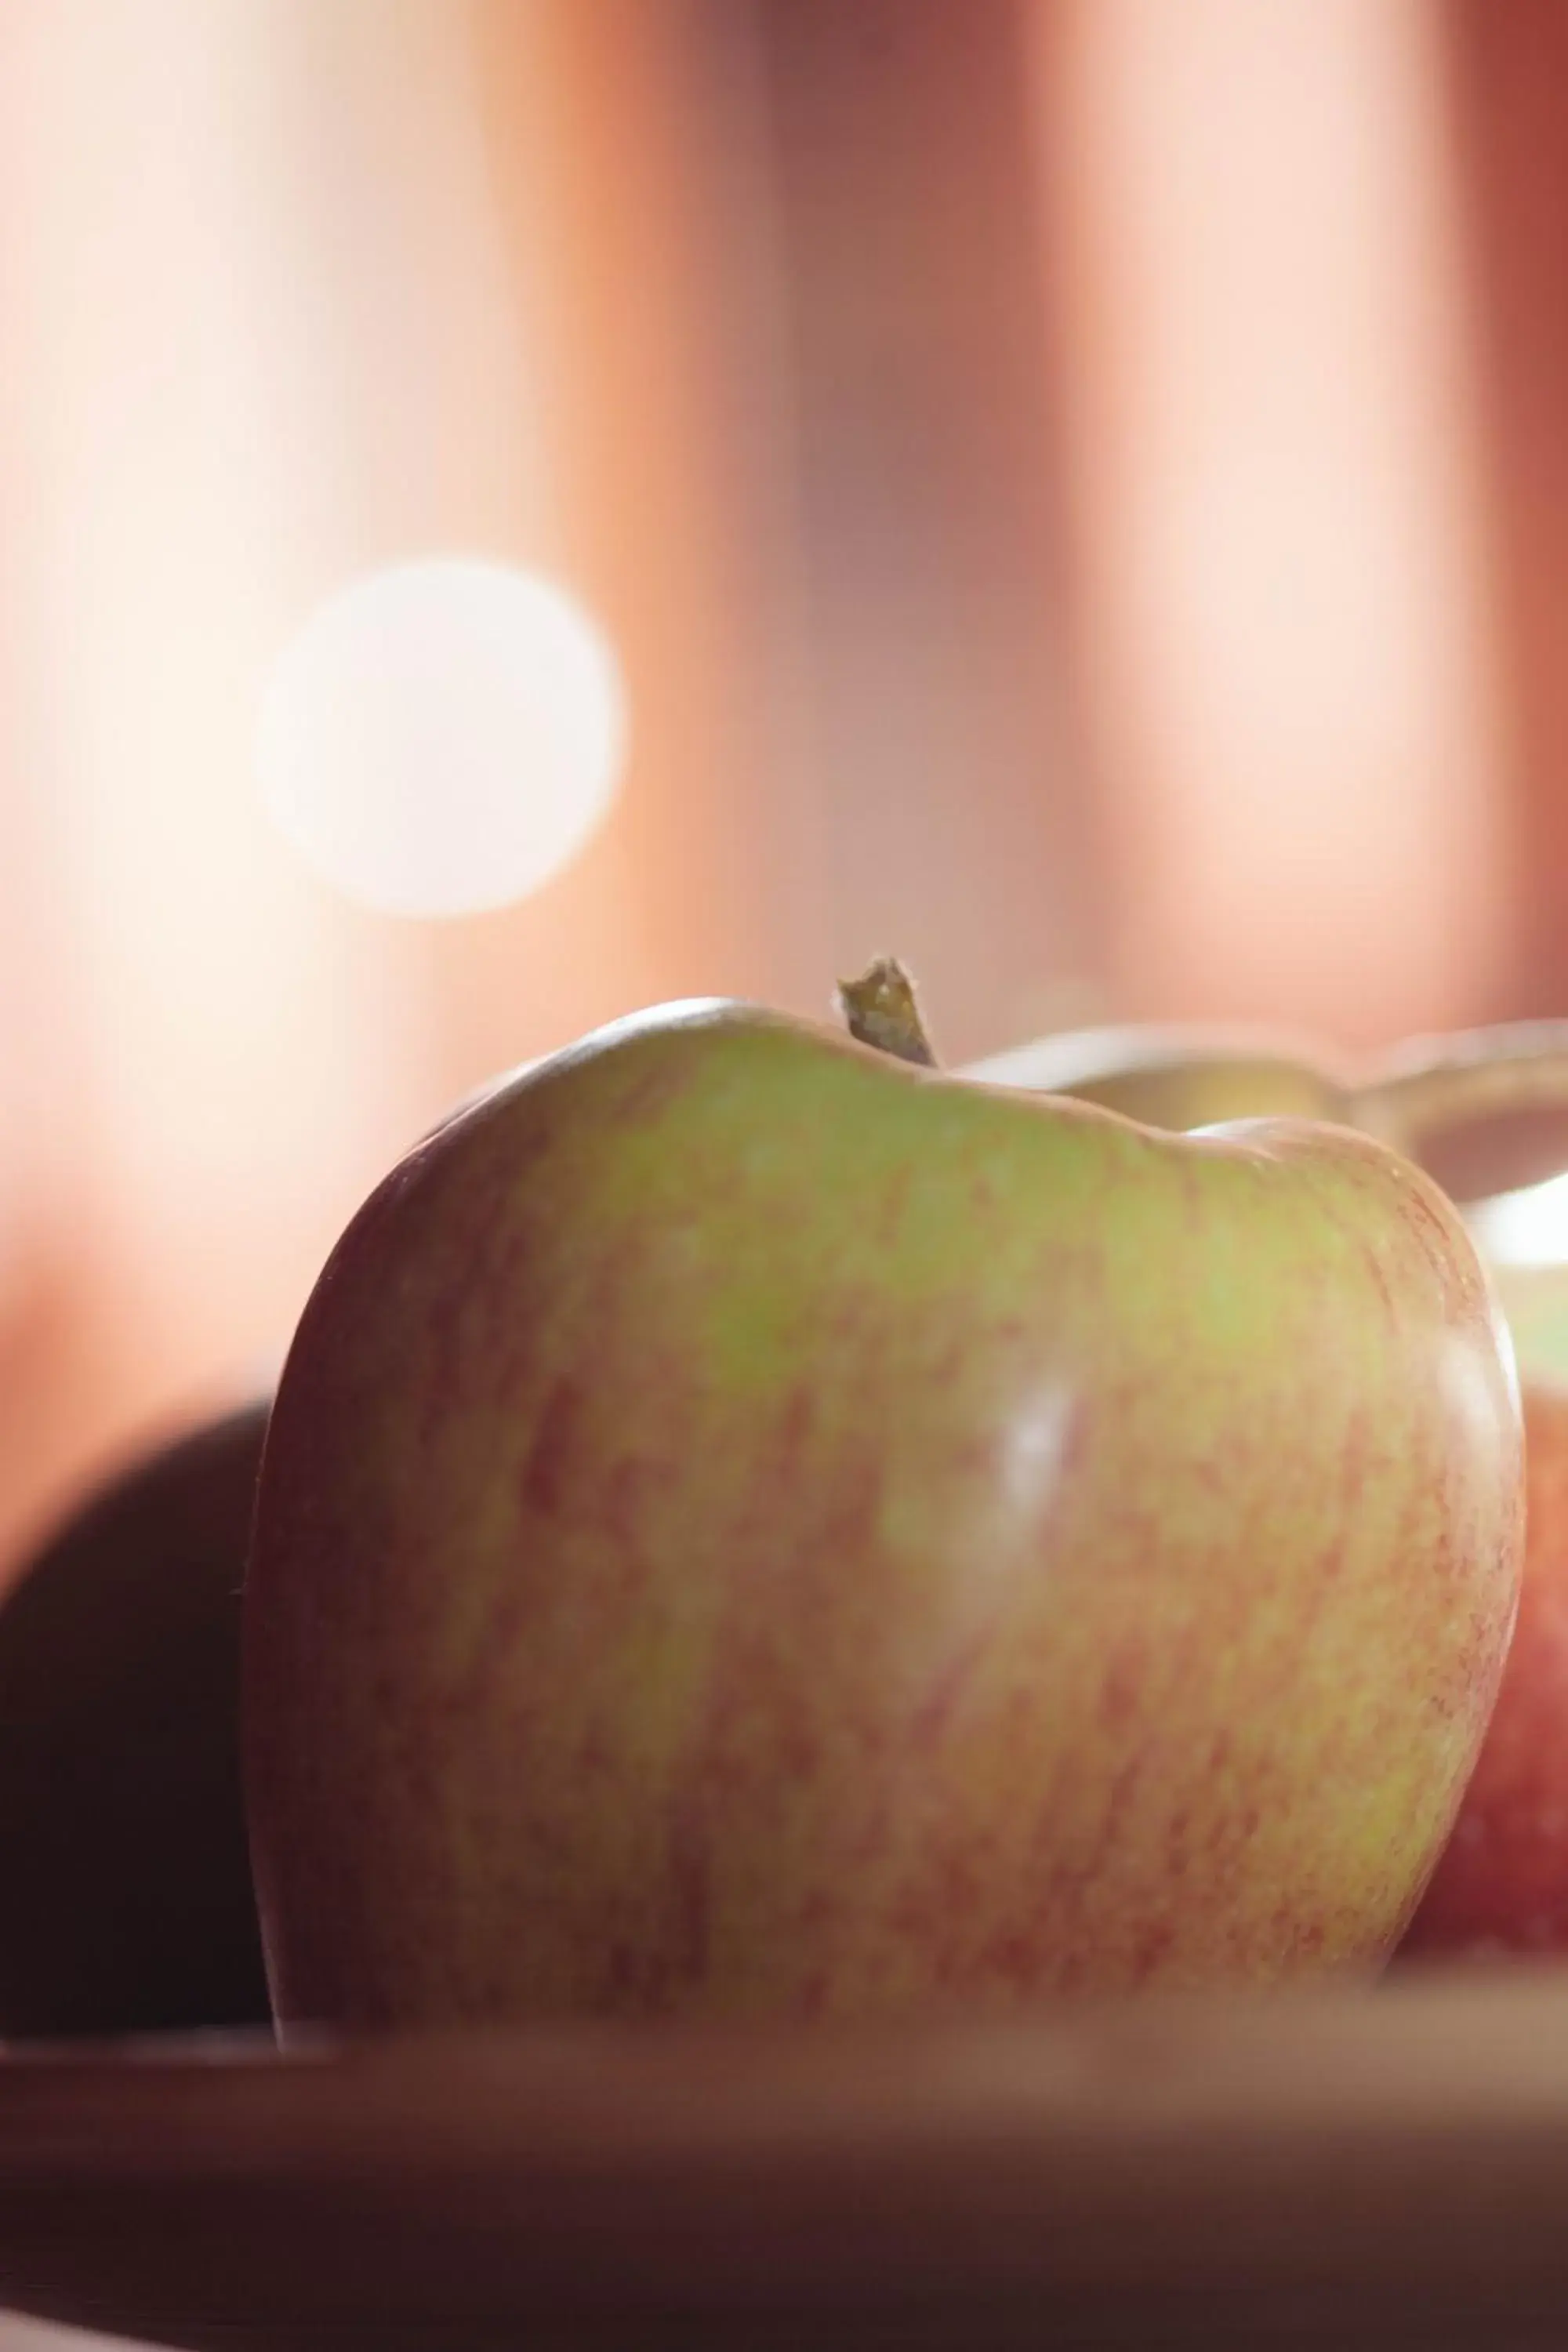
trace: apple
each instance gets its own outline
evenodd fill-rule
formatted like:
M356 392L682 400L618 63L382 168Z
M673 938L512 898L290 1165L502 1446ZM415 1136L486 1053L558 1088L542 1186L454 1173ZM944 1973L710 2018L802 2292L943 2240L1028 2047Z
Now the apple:
M1568 1951L1568 1268L1548 1263L1512 1265L1504 1257L1495 1267L1496 1286L1515 1340L1523 1398L1527 1464L1527 1538L1519 1619L1496 1708L1450 1840L1397 1957L1403 1963L1508 1955L1529 1959ZM1521 1209L1540 1215L1539 1184L1568 1168L1568 1024L1541 1021L1407 1043L1367 1087L1368 1121L1423 1162L1467 1208L1484 1255L1500 1244Z
M1474 1245L1438 1190L1375 1140L1305 1123L1259 1122L1193 1139L1151 1130L1096 1108L955 1078L761 1007L702 1002L628 1018L491 1091L397 1166L351 1223L310 1297L284 1368L266 1448L243 1617L246 1797L270 1984L279 2026L417 2027L569 2015L887 2018L1150 1986L1241 1986L1375 1970L1400 1933L1446 1836L1491 1708L1517 1599L1521 1441L1511 1350Z
M269 2011L247 1856L238 1766L239 1595L267 1414L258 1402L184 1436L107 1481L23 1565L0 1610L0 2037L68 2038L265 2024Z
M1517 1628L1489 1727L1452 1834L1400 1950L1401 1959L1568 1953L1568 1393L1529 1385L1524 1390L1527 1475L1527 1549Z
M1497 1706L1450 1842L1397 1958L1414 1962L1507 1956L1528 1959L1568 1954L1568 1264L1498 1263L1496 1286L1514 1336L1524 1403L1527 1465L1527 1535L1520 1614ZM1511 1118L1505 1147L1483 1118L1476 1134L1455 1120L1448 1129L1452 1142L1480 1172L1521 1173L1520 1144L1528 1141L1537 1173L1557 1174L1568 1154L1561 1135L1555 1151L1540 1109L1531 1130ZM1548 1205L1545 1194L1527 1189L1475 1203L1470 1213L1483 1253L1502 1245L1521 1212L1534 1226Z
M1321 1086L1323 1111L1384 1137L1427 1169L1469 1212L1485 1254L1496 1218L1524 1191L1568 1169L1568 1025L1540 1021L1409 1041L1360 1076L1330 1076L1321 1055L1261 1034L1137 1029L1080 1033L1040 1040L975 1067L1016 1083L1066 1089L1173 1128L1191 1128L1228 1110L1258 1113L1280 1108L1293 1085ZM1527 1537L1520 1612L1497 1705L1451 1837L1396 1957L1400 1961L1568 1953L1568 1265L1498 1265L1495 1283L1513 1334L1521 1381L1527 1454Z

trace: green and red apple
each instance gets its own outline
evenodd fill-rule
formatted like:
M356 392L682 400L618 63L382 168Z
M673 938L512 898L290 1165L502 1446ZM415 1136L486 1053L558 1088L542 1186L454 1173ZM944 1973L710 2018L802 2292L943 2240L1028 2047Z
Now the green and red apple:
M1498 1266L1499 1290L1514 1334L1523 1396L1527 1471L1526 1546L1519 1617L1498 1702L1454 1831L1401 1950L1401 1958L1420 1960L1561 1958L1568 1954L1568 1264L1550 1263ZM1481 1206L1477 1222L1484 1252L1496 1213L1528 1204L1516 1194Z
M1521 1213L1533 1225L1547 1202L1538 1187L1568 1168L1568 1025L1540 1021L1412 1042L1394 1055L1366 1090L1376 1125L1426 1166L1468 1209L1484 1256L1497 1251L1496 1285L1514 1338L1523 1399L1527 1465L1527 1533L1520 1612L1498 1702L1451 1836L1400 1950L1402 1960L1532 1958L1568 1952L1568 1266L1550 1262L1514 1264L1507 1240Z
M1568 1392L1529 1383L1524 1390L1527 1475L1527 1542L1517 1628L1489 1727L1452 1834L1400 1950L1404 1959L1537 1958L1568 1954Z
M1333 1073L1318 1050L1262 1033L1138 1028L1046 1037L977 1066L977 1072L1109 1103L1161 1125L1188 1129L1214 1117L1304 1107L1382 1135L1429 1171L1469 1210L1485 1255L1521 1210L1534 1222L1547 1203L1536 1187L1568 1169L1568 1028L1541 1021L1410 1041L1372 1070ZM1454 1829L1400 1948L1402 1961L1568 1954L1568 1265L1548 1253L1543 1262L1497 1265L1496 1285L1512 1332L1521 1381L1527 1457L1527 1532L1520 1611L1499 1697Z
M1511 1354L1489 1283L1460 1219L1432 1183L1376 1141L1314 1124L1264 1121L1193 1138L1152 1131L1100 1108L938 1075L817 1026L746 1006L701 1003L622 1022L489 1093L398 1166L350 1224L307 1306L284 1371L267 1443L244 1612L244 1745L251 1840L272 1991L280 2021L385 2027L576 2015L868 2018L1016 2008L1054 1993L1263 1984L1376 1969L1401 1932L1448 1831L1491 1710L1517 1600L1521 1443Z

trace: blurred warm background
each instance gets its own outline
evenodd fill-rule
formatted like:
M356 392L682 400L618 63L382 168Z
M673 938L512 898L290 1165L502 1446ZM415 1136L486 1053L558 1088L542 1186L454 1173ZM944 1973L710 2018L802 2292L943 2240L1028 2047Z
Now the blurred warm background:
M0 1541L8 1554L85 1475L153 1429L267 1380L334 1233L387 1161L476 1080L622 1010L674 994L741 991L821 1013L837 973L889 948L913 961L942 1045L961 1059L1051 1026L1124 1014L1279 1020L1354 1047L1458 1023L1568 1009L1568 672L1556 646L1568 570L1568 10L1553 0L0 0ZM521 568L565 592L607 645L626 697L616 798L576 852L511 905L428 919L365 903L354 844L329 808L313 863L268 814L263 725L312 615L352 583L451 555ZM296 791L325 793L320 740L400 779L377 823L393 829L475 823L458 770L490 757L529 798L531 762L476 702L456 743L438 704L368 736L328 669ZM480 824L468 870L497 871Z

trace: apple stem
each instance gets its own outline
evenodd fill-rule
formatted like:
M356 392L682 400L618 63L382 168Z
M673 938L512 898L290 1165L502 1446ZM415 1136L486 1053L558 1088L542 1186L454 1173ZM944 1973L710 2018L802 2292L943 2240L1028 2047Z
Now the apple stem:
M1401 1049L1381 1074L1355 1090L1352 1123L1418 1160L1425 1139L1463 1121L1500 1112L1568 1107L1568 1021L1542 1020L1458 1033L1444 1039L1415 1041Z
M937 1067L937 1058L923 1024L912 980L904 967L895 958L878 957L858 979L838 983L837 1005L851 1036L860 1043L918 1066Z

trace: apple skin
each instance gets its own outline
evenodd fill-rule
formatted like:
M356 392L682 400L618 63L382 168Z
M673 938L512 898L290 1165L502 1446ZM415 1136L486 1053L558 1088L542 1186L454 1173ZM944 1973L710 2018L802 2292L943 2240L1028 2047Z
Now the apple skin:
M266 2025L269 2013L246 1840L237 1740L241 1587L268 1408L258 1402L186 1434L109 1479L62 1523L9 1586L0 1614L0 2036L70 2038Z
M580 2015L885 2018L1148 1986L1234 1986L1377 1969L1403 1927L1448 1830L1491 1707L1517 1600L1521 1490L1518 1397L1510 1343L1468 1236L1436 1189L1377 1143L1319 1127L1263 1123L1193 1139L1152 1132L1097 1108L942 1078L758 1008L698 1004L621 1023L489 1096L410 1155L358 1213L316 1286L286 1363L268 1434L245 1602L243 1739L253 1859L278 2020L376 2029Z
M1517 1627L1490 1725L1450 1839L1399 1953L1400 1961L1568 1955L1568 1392L1526 1380L1523 1392L1527 1475L1526 1552Z

